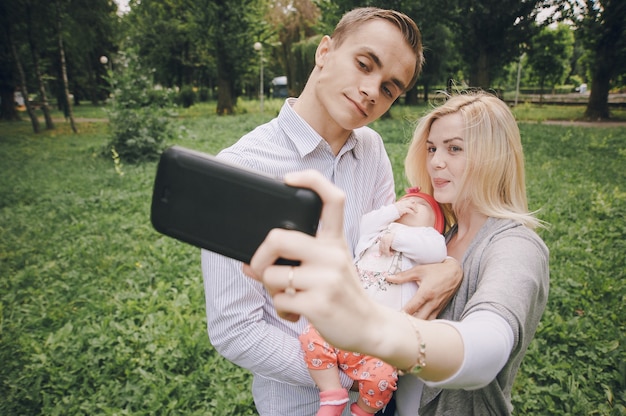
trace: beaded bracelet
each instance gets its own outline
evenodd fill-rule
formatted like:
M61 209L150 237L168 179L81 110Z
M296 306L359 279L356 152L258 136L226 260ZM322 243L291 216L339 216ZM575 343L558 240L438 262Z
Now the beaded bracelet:
M421 334L414 318L405 312L404 314L413 328L417 339L418 353L417 358L413 366L406 370L399 370L401 375L408 374L418 374L426 365L426 356L425 358L426 346L424 342L423 342Z

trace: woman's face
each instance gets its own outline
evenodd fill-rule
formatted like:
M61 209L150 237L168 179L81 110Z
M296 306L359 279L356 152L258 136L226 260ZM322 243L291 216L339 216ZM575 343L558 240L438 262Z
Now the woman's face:
M457 202L460 191L461 183L466 166L466 160L464 135L465 129L463 119L460 113L454 113L442 117L433 122L427 139L428 165L428 170L433 188L434 198L440 203L448 203L453 204Z

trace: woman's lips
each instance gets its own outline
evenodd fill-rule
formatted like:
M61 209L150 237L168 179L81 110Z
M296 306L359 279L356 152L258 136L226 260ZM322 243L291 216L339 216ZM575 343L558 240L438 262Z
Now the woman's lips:
M444 186L449 183L449 181L444 179L438 178L436 178L432 180L433 186L439 188Z

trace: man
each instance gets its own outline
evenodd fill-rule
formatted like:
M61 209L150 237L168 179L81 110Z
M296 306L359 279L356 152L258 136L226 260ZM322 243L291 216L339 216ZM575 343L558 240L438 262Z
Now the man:
M421 69L423 58L420 32L414 22L402 13L374 8L360 8L347 13L338 24L332 36L324 36L316 51L314 68L300 97L287 99L277 118L245 135L237 143L221 152L217 157L278 176L294 171L315 168L346 192L345 223L346 238L353 250L357 242L361 215L395 201L393 171L380 136L366 125L382 116L402 93L413 86ZM307 324L304 318L295 323L281 319L274 310L271 299L261 284L245 276L240 263L203 250L202 259L209 337L217 351L232 362L254 373L252 392L259 415L275 416L314 415L319 407L319 393L303 362L298 336ZM443 274L445 285L455 288L461 276L457 265L444 265L420 283L432 291L438 276ZM441 309L448 300L438 300L427 309ZM350 388L352 381L344 376L341 384ZM254 207L250 206L250 215L254 215Z

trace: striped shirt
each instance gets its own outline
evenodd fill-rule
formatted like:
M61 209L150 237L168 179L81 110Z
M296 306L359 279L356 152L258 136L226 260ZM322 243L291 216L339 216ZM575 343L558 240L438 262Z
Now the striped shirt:
M232 362L251 371L254 376L252 392L259 415L278 416L300 416L315 415L319 406L319 393L305 366L298 336L307 324L304 318L293 324L278 317L270 297L260 283L244 276L240 262L203 250L201 258L205 292L208 334L212 344L219 353ZM394 202L395 194L392 168L380 136L367 126L353 131L336 157L327 142L291 108L295 99L288 99L283 106L278 117L248 133L232 146L219 153L217 157L280 177L289 172L315 168L346 193L345 218L345 231L352 251L357 243L360 218L365 213ZM342 384L348 388L353 382L342 374ZM250 207L250 215L254 215L254 207Z

